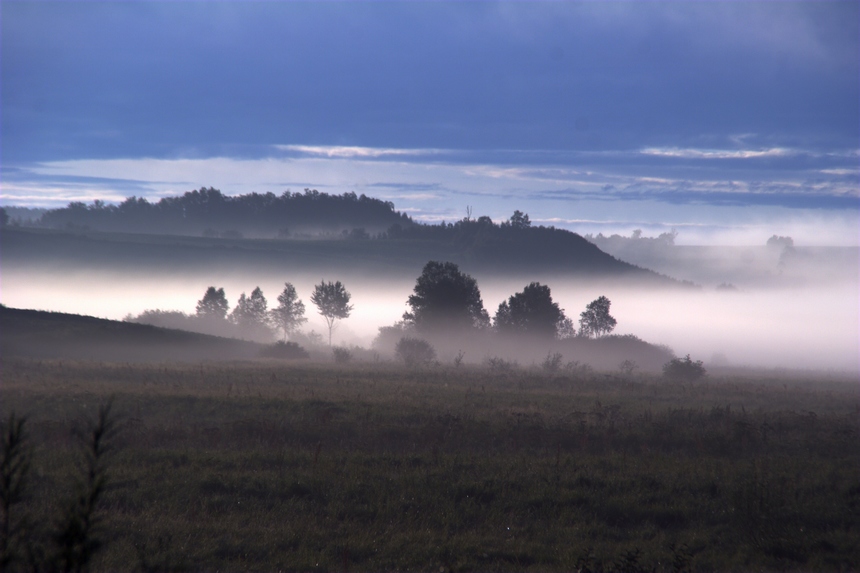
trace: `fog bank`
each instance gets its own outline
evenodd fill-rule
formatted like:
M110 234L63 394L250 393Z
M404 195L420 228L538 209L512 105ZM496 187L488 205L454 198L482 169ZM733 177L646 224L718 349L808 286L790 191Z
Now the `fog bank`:
M621 284L595 285L567 276L537 276L509 278L472 273L478 281L486 309L492 317L500 303L534 279L551 286L553 298L576 323L587 303L604 294L612 301L611 313L619 322L615 334L633 334L649 342L669 345L678 356L689 354L708 363L773 367L828 369L860 372L860 283L848 257L836 257L832 275L821 274L822 263L818 260L819 273L804 280L774 280L756 280L746 261L741 274L728 263L719 275L727 282L736 281L735 290L717 290L712 284L689 290L644 290ZM61 311L117 319L149 309L175 310L191 313L209 285L224 287L232 309L241 293L247 294L260 285L272 309L285 281L293 282L306 306L309 321L305 329L325 334L326 326L309 299L314 285L322 280L342 280L353 296L353 316L340 322L333 336L336 344L369 346L380 326L389 326L401 318L418 274L374 279L353 271L307 274L291 271L250 273L163 274L149 268L133 273L115 273L99 270L60 272L44 267L18 265L2 269L0 302L11 307ZM486 357L468 356L467 361L481 361ZM690 266L691 277L699 272ZM714 272L711 266L701 272Z

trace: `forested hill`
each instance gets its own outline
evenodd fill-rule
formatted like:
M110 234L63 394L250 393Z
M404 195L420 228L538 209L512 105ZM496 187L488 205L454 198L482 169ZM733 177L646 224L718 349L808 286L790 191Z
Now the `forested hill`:
M408 216L395 211L393 203L353 193L332 195L308 189L301 193L285 192L279 196L272 193L229 196L214 188L202 188L176 197L166 197L153 204L142 198L131 197L117 205L96 201L88 205L81 202L74 202L63 208L50 210L42 215L38 225L46 228L176 235L238 238L242 237L267 238L350 231L363 228L368 234L383 231L394 225L409 226L413 224Z
M378 259L391 267L402 265L411 269L430 260L452 261L474 269L509 274L515 272L549 271L608 277L632 276L658 283L675 283L671 279L614 258L579 235L568 230L532 225L527 214L517 211L508 220L495 224L489 217L467 218L452 223L420 224L394 210L393 203L348 193L337 196L306 189L305 193L253 194L231 197L209 187L153 202L131 198L118 205L72 203L67 207L46 212L37 225L51 231L8 228L4 242L4 263L9 264L15 260L45 260L65 252L64 259L86 265L84 259L101 259L117 263L157 257L163 266L172 260L185 264L198 264L216 255L210 247L229 248L235 259L268 258L282 264L288 259L303 268L317 267L324 261L340 260L339 268ZM160 242L170 241L169 252L160 253Z

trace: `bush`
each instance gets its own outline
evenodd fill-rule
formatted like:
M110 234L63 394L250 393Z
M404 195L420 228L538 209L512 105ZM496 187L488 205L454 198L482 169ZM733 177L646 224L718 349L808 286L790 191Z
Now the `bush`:
M353 357L351 352L348 348L342 347L333 347L332 350L334 358L335 363L340 364L345 364L349 362Z
M486 366L493 372L508 372L517 369L519 365L516 361L508 361L498 357L488 357L485 361Z
M563 357L561 353L557 352L553 353L548 353L542 364L543 369L548 372L557 372L561 368L562 364Z
M309 353L296 342L287 342L279 341L273 344L263 347L260 352L260 357L284 359L304 359L309 358Z
M578 361L570 361L565 364L564 368L566 372L572 375L581 376L589 376L594 373L594 369L590 364L581 363Z
M436 358L436 354L435 350L430 343L425 340L416 338L404 337L397 342L395 349L395 354L399 360L403 360L406 365L413 366L429 363Z
M688 353L684 359L675 358L666 363L663 367L663 376L670 380L692 382L706 375L706 370L703 365L702 361L692 361Z
M0 530L0 571L7 571L20 564L22 570L47 571L87 571L94 556L109 540L101 536L106 533L101 520L104 505L102 499L109 482L109 459L114 451L114 442L120 428L118 420L111 412L111 402L99 407L97 419L78 429L75 434L80 440L81 450L78 465L80 475L74 480L74 494L66 503L62 504L53 525L33 520L29 514L16 515L20 504L25 508L28 495L44 496L44 491L29 491L31 448L25 428L26 419L17 417L13 412L0 429L2 436L2 449L0 463L0 504L3 514L3 521Z
M623 361L619 365L619 369L623 374L630 377L637 368L638 370L638 366L636 362L628 359Z

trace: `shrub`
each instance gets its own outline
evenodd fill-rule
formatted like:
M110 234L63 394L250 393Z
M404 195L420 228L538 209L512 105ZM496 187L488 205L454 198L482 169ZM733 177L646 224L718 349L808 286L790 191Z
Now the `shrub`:
M548 353L542 364L543 369L548 372L557 372L561 368L562 364L563 357L561 353L557 352L553 353Z
M494 372L506 372L514 370L520 365L515 361L508 361L498 357L488 357L485 362L488 368Z
M564 367L567 372L573 375L582 376L590 375L594 373L594 369L591 365L582 363L578 361L568 361Z
M458 368L462 365L465 354L462 350L460 350L455 358L454 357L453 363L456 368Z
M279 341L273 344L264 346L260 352L260 357L284 359L304 359L309 358L309 353L296 342L287 342Z
M628 359L623 361L619 365L619 369L624 375L628 376L632 375L635 370L639 368L636 362Z
M335 362L338 364L345 364L349 362L353 357L351 352L348 348L342 347L333 347L332 350Z
M436 354L435 350L430 343L425 340L416 338L404 337L397 342L395 349L395 354L399 360L403 360L406 365L413 366L429 363L436 358Z
M693 362L688 353L684 359L675 358L666 363L663 367L663 376L670 380L692 382L706 375L706 371L701 360Z
M0 530L0 571L10 570L12 566L29 562L27 568L37 571L86 571L95 554L108 542L100 536L105 532L101 518L103 495L109 482L109 458L114 450L114 440L120 428L118 420L111 412L111 402L99 407L97 418L75 432L80 441L81 449L78 465L80 476L75 480L73 497L61 507L53 526L32 520L29 515L11 515L27 496L32 448L28 444L24 418L17 418L13 412L2 428L2 458L0 464L0 502L3 512ZM46 492L33 492L41 496Z

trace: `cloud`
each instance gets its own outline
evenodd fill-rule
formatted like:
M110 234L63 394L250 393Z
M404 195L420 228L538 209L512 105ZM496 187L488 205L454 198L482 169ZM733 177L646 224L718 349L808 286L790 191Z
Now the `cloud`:
M499 164L491 162L492 152L479 153L481 163L441 160L446 150L431 158L406 152L351 157L319 155L244 157L86 159L13 165L4 170L2 203L57 206L72 201L120 201L131 194L153 200L203 187L216 187L228 194L282 192L289 189L310 187L329 193L355 192L395 201L395 208L407 210L420 222L459 219L470 205L476 216L485 215L497 220L506 219L516 208L529 213L533 221L554 221L574 230L588 221L637 221L638 227L672 221L675 226L713 225L726 220L737 220L744 225L758 225L796 215L808 216L816 212L856 220L860 219L860 192L854 158L806 157L797 167L767 164L751 169L707 167L711 159L639 155L639 162L631 162L629 154L571 154L547 152L540 157L529 154L530 165L515 165L509 152L502 153ZM838 244L857 244L857 234L842 224L831 228L844 236ZM611 222L599 228L610 233Z
M320 157L352 159L357 158L361 159L406 156L419 156L439 154L442 150L432 149L408 149L347 146L323 146L301 145L274 145L277 150L296 152L303 155Z
M794 150L783 148L775 148L759 150L723 150L667 148L647 148L641 150L640 154L662 157L701 159L751 159L769 157L785 157L798 154Z

